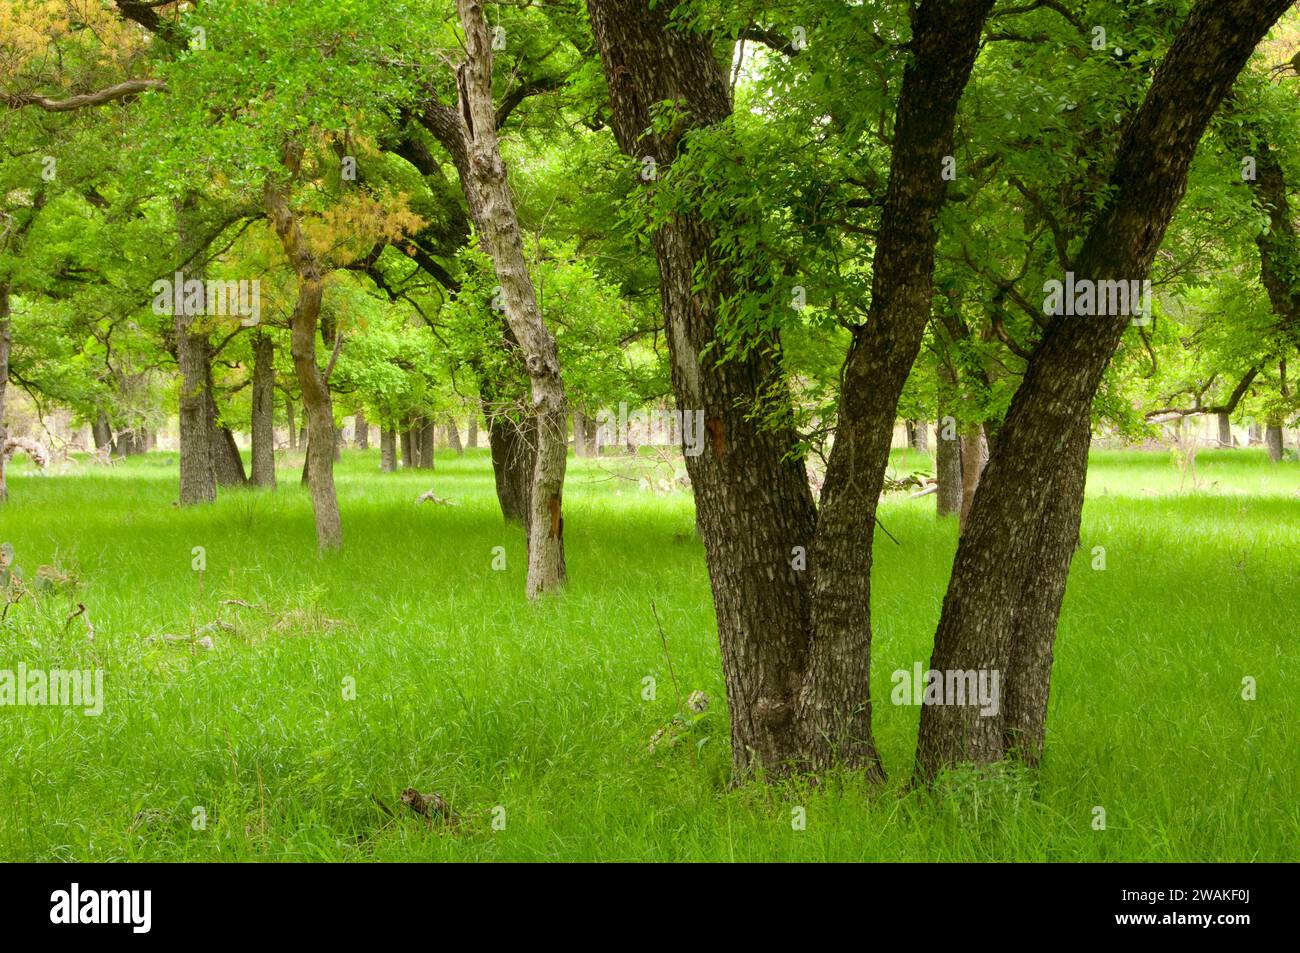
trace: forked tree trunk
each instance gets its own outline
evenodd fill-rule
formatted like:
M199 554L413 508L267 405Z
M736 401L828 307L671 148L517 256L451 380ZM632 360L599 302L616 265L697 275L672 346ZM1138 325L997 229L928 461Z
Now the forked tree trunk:
M843 763L882 776L871 733L869 594L872 528L888 458L899 396L922 339L930 308L936 216L944 198L943 157L951 153L956 107L969 76L991 0L927 0L918 8L894 133L894 155L873 273L872 314L853 339L845 370L836 438L817 516L795 436L784 424L756 425L760 394L780 400L786 386L771 355L780 349L775 335L751 342L747 352L720 365L701 357L716 345L718 312L724 302L747 290L712 259L715 230L694 212L680 212L654 232L679 410L703 409L712 444L705 454L687 459L710 570L732 725L733 767L741 774L756 762L773 775ZM659 170L670 167L686 129L657 130L650 111L665 99L685 105L691 124L705 126L724 121L731 111L728 83L708 37L674 28L671 5L635 0L587 0L610 96L614 130L622 151L634 159L653 158ZM699 289L699 272L708 275L708 286Z
M274 489L276 484L274 448L274 344L270 336L260 331L255 334L253 344L254 355L251 436L252 444L251 457L252 485Z
M318 546L323 551L338 549L342 543L342 529L333 477L333 460L336 435L333 418L332 401L327 382L316 359L316 336L322 298L322 277L320 265L302 235L297 218L290 205L286 187L268 175L264 189L264 204L287 257L298 277L298 298L291 320L291 351L308 421L308 444L305 464L312 501ZM300 170L302 147L295 143L287 143L282 158L286 168L294 178Z
M968 670L1001 671L1004 682L1033 675L1011 672L1015 614L1033 567L1054 557L1038 532L1062 484L1060 473L1070 442L1078 436L1106 367L1132 316L1125 314L1082 319L1060 316L1053 318L1025 372L982 478L956 555L929 668L941 671ZM1188 169L1206 126L1259 41L1290 4L1290 0L1200 0L1190 13L1123 136L1110 181L1109 199L1092 225L1072 269L1079 279L1143 281L1186 187ZM984 764L1000 760L1006 755L1006 716L982 717L973 705L927 705L922 708L916 763L917 779L926 781L947 766L965 762ZM1047 685L1021 691L1027 697L1047 697ZM1061 505L1081 506L1082 480L1073 498ZM1020 650L1020 657L1041 658L1041 651ZM1048 626L1041 626L1037 638L1046 639Z
M389 424L381 425L381 471L387 473L395 472L397 465L397 439L396 432Z

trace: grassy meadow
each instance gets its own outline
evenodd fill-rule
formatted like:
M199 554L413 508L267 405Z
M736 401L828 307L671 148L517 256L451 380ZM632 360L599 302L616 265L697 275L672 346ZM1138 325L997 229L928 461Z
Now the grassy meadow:
M1195 483L1168 452L1095 451L1082 533L1059 630L1045 763L1038 773L951 774L934 790L908 788L920 708L890 704L891 672L927 662L956 538L955 521L936 522L933 498L886 500L880 518L897 543L878 533L873 593L875 726L890 782L875 788L849 773L807 783L731 786L724 693L702 544L695 538L690 494L657 492L617 475L618 460L570 460L565 519L570 584L565 595L530 606L523 597L526 557L523 533L502 526L486 450L438 454L435 472L379 473L377 451L347 451L336 469L346 544L340 555L317 557L308 497L297 481L301 455L283 455L279 492L227 491L211 506L178 509L176 454L157 452L107 469L84 461L47 476L18 461L0 527L29 583L47 583L9 608L0 630L0 668L103 668L106 700L100 717L61 707L0 707L0 860L1297 860L1300 848L1300 464L1270 465L1261 449L1200 452ZM461 817L455 826L430 828L398 801L405 787L441 793ZM672 746L648 744L694 690L712 701ZM414 503L429 488L458 506ZM896 451L901 471L929 463ZM1256 680L1256 700L1242 700L1245 676ZM1096 806L1106 810L1106 830L1093 829ZM206 570L192 568L202 546Z

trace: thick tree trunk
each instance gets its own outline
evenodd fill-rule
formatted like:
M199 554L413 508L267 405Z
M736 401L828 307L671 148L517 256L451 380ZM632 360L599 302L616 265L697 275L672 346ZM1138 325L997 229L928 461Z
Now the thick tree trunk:
M1278 463L1283 459L1284 443L1284 434L1281 422L1269 421L1266 426L1265 433L1265 443L1269 459L1274 463Z
M274 448L274 343L270 336L260 331L255 334L253 343L254 355L251 431L252 448L251 455L252 485L274 489L276 484Z
M968 670L999 671L1009 680L1016 606L1033 567L1040 560L1038 530L1062 480L1057 478L1068 445L1090 412L1091 401L1131 316L1123 313L1082 320L1061 315L1053 318L1023 377L982 478L957 553L937 632L930 668L941 671ZM1109 200L1095 220L1072 268L1077 279L1143 281L1185 189L1188 169L1204 129L1256 45L1290 3L1286 0L1200 0L1189 16L1122 139L1110 184ZM918 779L928 779L949 764L997 762L1006 754L1005 717L982 717L976 705L928 705L923 707L916 765Z
M1220 413L1216 415L1218 428L1218 442L1220 447L1230 448L1234 446L1231 428L1231 421L1230 414L1226 413Z
M502 412L497 414L490 409L487 420L488 433L497 497L505 521L528 528L531 510L532 477L536 461L536 425L534 417Z
M354 444L357 449L365 450L369 450L369 423L365 416L364 411L358 410L354 416Z
M333 458L336 435L333 418L332 401L327 382L316 359L315 341L322 297L322 278L320 266L303 236L284 187L268 175L264 190L266 210L299 281L298 298L291 320L291 349L308 423L306 467L314 514L318 547L323 551L338 549L342 543L342 529L333 477ZM291 142L284 150L283 161L290 174L297 176L303 150Z
M8 501L8 492L6 476L6 459L4 447L8 432L5 423L6 400L9 377L9 367L12 348L11 309L8 285L0 283L0 504Z
M212 502L216 497L216 481L211 444L212 440L208 417L209 387L209 340L206 332L197 333L193 329L198 315L187 314L183 305L174 316L176 353L180 374L180 387L178 421L179 439L179 493L181 506ZM197 225L194 221L196 199L191 195L177 202L176 209L180 251L185 255L191 253L197 240Z
M869 591L872 531L901 389L917 352L929 313L936 214L943 200L942 157L950 153L956 107L973 62L991 0L925 1L915 16L912 63L906 70L895 130L895 152L874 268L872 314L855 336L845 368L840 414L818 519L794 433L782 424L761 427L753 422L760 395L783 394L776 335L753 341L745 353L720 365L701 357L714 347L721 304L744 290L712 259L715 230L695 213L680 213L654 233L679 410L704 410L711 451L687 460L711 577L732 725L733 766L739 775L756 762L773 775L840 762L881 774L871 734L869 683L870 647ZM672 3L652 6L644 0L588 0L588 9L610 92L614 132L625 155L653 158L661 171L671 166L686 129L654 129L650 110L665 99L685 104L694 125L717 124L731 113L728 83L707 37L671 26ZM698 289L699 271L709 276L708 287Z
M445 420L446 431L448 443L451 450L458 456L464 456L464 449L461 443L457 422L451 414L447 414Z
M397 437L395 429L390 425L381 425L381 471L387 473L395 472L397 468Z

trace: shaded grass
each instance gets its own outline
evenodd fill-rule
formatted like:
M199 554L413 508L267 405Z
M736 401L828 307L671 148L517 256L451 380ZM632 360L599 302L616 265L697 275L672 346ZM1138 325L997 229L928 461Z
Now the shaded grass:
M886 501L881 517L899 544L878 535L873 603L875 727L891 782L875 790L851 773L832 776L815 792L802 784L729 786L728 736L709 585L688 494L655 495L607 474L616 463L570 460L565 526L571 583L565 595L531 606L522 598L526 552L522 533L501 525L486 452L438 456L436 473L378 474L378 453L348 453L337 471L346 545L341 555L316 557L309 501L287 459L278 493L229 492L211 507L175 509L175 455L157 453L109 470L84 464L47 478L18 465L0 527L30 579L39 564L57 565L77 582L15 606L0 633L0 667L104 667L107 702L100 718L57 707L0 708L0 857L7 859L183 860L288 859L1146 860L1295 859L1300 852L1296 610L1300 600L1300 468L1242 449L1199 454L1200 490L1177 493L1179 474L1168 454L1103 452L1093 455L1083 533L1060 626L1045 765L1039 775L954 773L937 791L906 791L920 708L890 705L891 672L928 661L957 527L933 518L933 499ZM649 753L649 739L679 709L650 606L659 608L681 693L702 689L714 704L679 745ZM454 833L431 831L398 808L405 786L441 792L465 818ZM414 497L429 487L461 506L414 506ZM82 602L96 630L93 646L80 619L64 624ZM1241 700L1242 677L1257 679L1258 700ZM1107 830L1092 830L1094 806L1106 808ZM192 570L193 547L205 548L206 572ZM792 829L792 808L806 809L807 829ZM1095 546L1105 547L1106 570L1092 569ZM506 569L491 569L496 546L505 548ZM194 830L194 808L205 809L207 829ZM925 462L895 454L902 472ZM655 699L643 699L646 677L656 679ZM207 632L212 651L186 641Z

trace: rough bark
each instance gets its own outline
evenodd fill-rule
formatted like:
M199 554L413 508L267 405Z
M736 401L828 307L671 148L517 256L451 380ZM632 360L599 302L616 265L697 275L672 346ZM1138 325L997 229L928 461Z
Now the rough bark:
M298 297L291 319L291 349L308 423L306 469L313 508L318 546L323 551L338 549L342 543L342 529L333 477L335 432L331 397L325 377L316 359L316 335L322 299L322 269L302 234L296 214L291 208L286 186L268 175L264 188L264 202L268 216L298 278ZM283 165L296 178L302 158L302 147L294 143L287 143L282 157Z
M112 439L112 426L107 414L103 409L99 409L92 425L92 434L95 446L97 450L111 449Z
M532 416L505 412L494 413L489 409L487 421L489 442L497 496L504 520L527 528L530 520L531 507L532 475L535 469L536 447L536 423Z
M258 332L254 337L254 357L251 430L251 483L256 486L273 489L276 485L274 448L274 342L266 332Z
M205 419L208 432L209 450L216 483L220 487L238 487L248 485L242 458L232 430L222 424L216 403L211 378L210 348L204 347L204 366L208 379L206 388Z
M1059 482L1056 476L1076 424L1086 418L1104 370L1131 318L1128 314L1087 318L1054 317L1026 369L982 478L957 553L938 628L930 667L939 670L999 670L1008 678L1017 593L1023 589L1036 552L1037 530ZM1109 185L1107 201L1091 228L1072 268L1078 278L1094 280L1144 280L1172 216L1184 194L1189 166L1206 126L1260 39L1290 4L1288 0L1200 0L1189 15L1122 138ZM917 778L928 779L948 764L998 761L1006 754L1003 717L980 717L978 708L967 705L930 705L923 707L916 763ZM1081 494L1070 505L1081 506Z
M941 415L938 422L936 450L936 477L937 481L936 512L939 517L959 515L962 507L963 498L962 485L962 466L959 436L954 433L949 439L943 436L944 420Z
M929 453L929 442L928 425L925 421L907 420L906 425L909 446L913 449L923 453Z

